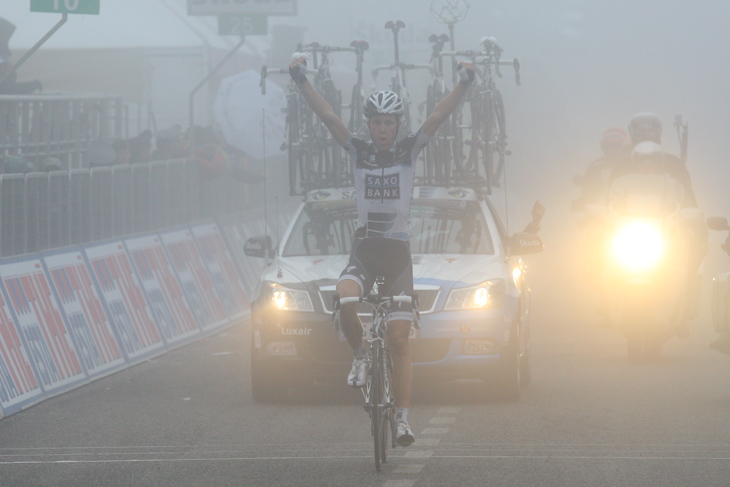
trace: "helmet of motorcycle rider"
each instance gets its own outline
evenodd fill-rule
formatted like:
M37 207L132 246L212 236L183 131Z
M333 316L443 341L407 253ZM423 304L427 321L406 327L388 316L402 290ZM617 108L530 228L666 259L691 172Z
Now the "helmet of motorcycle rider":
M623 152L626 148L629 138L628 133L620 127L611 127L603 132L600 142L601 148L604 154L608 155Z
M628 130L631 140L634 145L638 144L642 142L649 141L661 144L662 126L661 119L656 115L650 112L641 112L634 115L629 123Z
M384 114L391 114L400 117L404 112L404 104L400 97L394 91L381 91L374 93L367 98L364 105L364 116L368 119L375 115Z

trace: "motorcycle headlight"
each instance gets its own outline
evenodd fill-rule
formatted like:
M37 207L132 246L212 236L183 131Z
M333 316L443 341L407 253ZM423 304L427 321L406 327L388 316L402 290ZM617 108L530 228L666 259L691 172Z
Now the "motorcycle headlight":
M627 271L640 272L649 270L656 266L664 254L665 246L660 225L656 222L644 220L633 220L625 223L618 230L611 243L611 253L614 260Z
M306 311L314 312L312 301L307 290L300 290L285 288L277 284L271 284L269 290L271 303L279 310Z
M499 306L503 303L506 291L505 282L501 279L494 279L474 286L452 290L446 303L445 310L474 309L480 309L493 308Z

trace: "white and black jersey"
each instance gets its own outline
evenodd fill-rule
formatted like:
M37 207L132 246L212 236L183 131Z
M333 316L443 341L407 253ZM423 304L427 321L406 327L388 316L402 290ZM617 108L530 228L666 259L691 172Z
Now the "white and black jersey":
M415 134L410 135L396 144L389 151L378 151L373 143L368 143L351 135L349 141L343 146L350 156L353 166L358 214L357 229L363 229L367 238L389 238L399 240L409 240L408 223L413 190L416 162L421 151L432 138L420 130Z

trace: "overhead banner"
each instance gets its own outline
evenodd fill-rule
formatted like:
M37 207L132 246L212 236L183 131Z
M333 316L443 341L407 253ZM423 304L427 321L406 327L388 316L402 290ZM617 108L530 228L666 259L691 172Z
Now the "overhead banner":
M196 334L200 331L177 278L160 240L157 235L153 235L126 240L125 244L141 282L151 308L152 313L166 340L170 343Z
M101 298L95 288L82 254L79 250L71 252L45 255L43 259L47 269L49 277L67 324L75 342L82 364L90 376L107 373L125 365L124 357L118 344L118 339L104 310Z
M195 15L245 14L287 15L297 15L297 4L296 0L188 0L188 15Z
M52 292L50 285L40 260L36 258L28 260L5 263L0 265L0 274L8 296L8 301L20 334L28 352L28 357L36 375L44 392L55 392L85 379L85 375L70 333L65 324Z
M186 228L180 230L162 233L160 236L170 258L170 261L181 284L191 310L202 328L208 329L228 323L225 311L214 289L212 279L203 262L191 231Z
M210 274L217 294L230 318L240 318L249 308L249 303L242 283L239 277L234 263L228 252L226 245L221 235L217 224L211 223L192 226L191 230L200 249L201 255Z
M4 295L0 292L0 407L7 414L11 414L22 408L26 404L32 402L41 396L42 392L33 372L27 350L16 327Z
M93 277L103 298L107 313L119 337L120 345L130 359L156 352L164 346L164 342L156 326L123 244L119 241L85 248L84 252L89 262Z

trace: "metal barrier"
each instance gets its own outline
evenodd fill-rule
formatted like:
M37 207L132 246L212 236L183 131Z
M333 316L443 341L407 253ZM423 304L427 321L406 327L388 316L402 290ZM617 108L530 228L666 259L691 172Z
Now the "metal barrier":
M23 175L0 175L0 217L2 224L0 228L0 254L4 257L24 253L26 248L26 212L25 189L25 179Z
M70 211L70 180L68 172L64 171L55 171L48 174L48 178L49 182L48 201L49 210L48 214L49 236L49 248L60 248L68 246L71 242Z
M8 155L21 155L38 167L41 160L51 156L58 158L70 168L82 168L83 153L90 142L99 141L108 141L125 136L126 111L120 95L63 95L43 94L31 96L0 95L0 159Z
M82 169L20 175L0 175L0 256L7 257L43 251L178 226L188 222L240 212L244 185L224 176L202 179L196 163L182 160L174 160L107 168Z
M95 241L112 238L113 234L113 220L114 206L114 199L112 178L113 176L111 168L103 168L94 168L90 170L91 210L91 239Z

